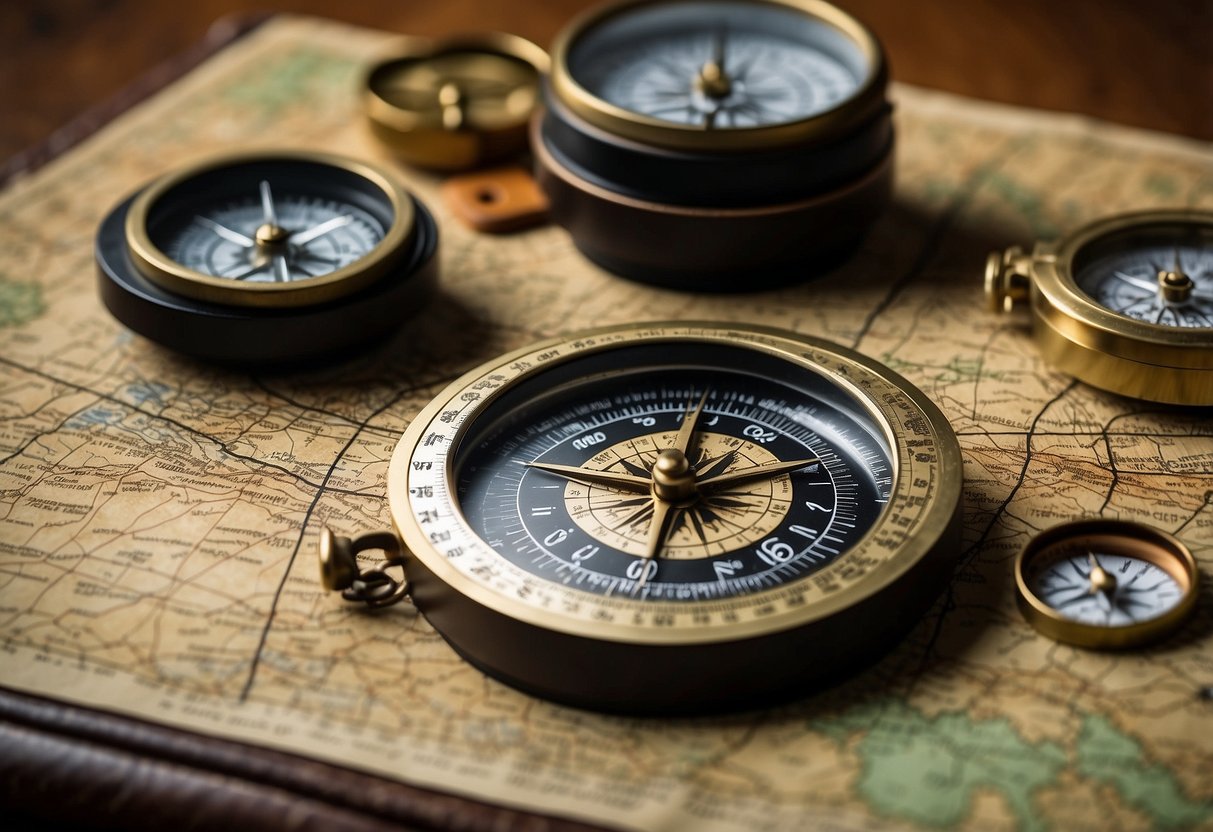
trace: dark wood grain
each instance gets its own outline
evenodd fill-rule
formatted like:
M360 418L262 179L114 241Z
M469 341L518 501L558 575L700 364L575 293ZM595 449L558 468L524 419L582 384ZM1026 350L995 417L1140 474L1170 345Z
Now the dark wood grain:
M880 34L890 54L894 79L984 98L1049 109L1084 113L1124 123L1213 140L1213 0L1018 0L937 0L923 4L896 0L839 0ZM0 10L0 160L52 135L56 129L165 61L195 45L221 17L253 11L289 11L328 16L363 25L423 35L490 29L513 31L547 46L557 29L593 0L371 0L340 4L327 0L192 0L183 3L151 0L7 0Z

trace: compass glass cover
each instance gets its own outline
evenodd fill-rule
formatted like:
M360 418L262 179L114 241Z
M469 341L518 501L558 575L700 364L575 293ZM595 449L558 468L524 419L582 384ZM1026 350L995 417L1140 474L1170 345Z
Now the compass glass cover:
M586 90L613 105L664 122L721 129L764 127L802 120L823 113L856 94L873 71L858 46L838 29L794 8L769 3L725 2L675 2L640 6L608 18L589 29L571 45L568 60L570 74Z
M152 207L148 224L148 237L169 259L193 271L246 284L298 282L330 274L364 259L385 237L394 217L391 203L372 184L349 171L305 162L268 162L209 172L167 191Z
M1074 274L1078 287L1098 304L1127 317L1168 327L1193 328L1213 328L1213 236L1177 227L1160 227L1112 235L1089 244L1075 257Z
M454 469L459 507L471 527L505 559L541 578L593 593L635 595L666 601L698 601L743 596L805 577L833 562L872 527L887 503L894 478L891 448L875 421L836 386L808 369L790 372L788 363L747 350L662 345L619 350L540 375L501 398L473 425L458 447ZM644 557L656 500L646 489L589 483L528 465L553 464L647 478L660 450L671 446L688 410L707 394L688 455L698 484L697 493L676 504L659 558ZM727 481L727 477L762 465L806 459L807 463L793 472Z
M1036 597L1062 617L1080 623L1098 626L1117 627L1135 624L1163 615L1179 604L1184 594L1184 588L1169 572L1149 560L1124 553L1111 553L1092 547L1069 548L1045 558L1026 575L1027 585ZM1103 580L1107 588L1103 591L1093 586L1093 565L1103 570L1112 580Z

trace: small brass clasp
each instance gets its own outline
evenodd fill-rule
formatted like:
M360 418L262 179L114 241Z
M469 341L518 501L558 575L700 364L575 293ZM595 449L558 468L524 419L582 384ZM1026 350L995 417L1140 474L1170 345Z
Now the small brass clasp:
M353 539L336 535L326 527L321 530L319 544L320 580L325 589L332 591L341 590L343 599L353 602L362 602L373 608L391 606L407 597L412 587L404 574L404 557L402 544L395 532L386 530L370 532ZM381 550L386 557L373 568L364 570L358 565L357 556L362 551ZM385 571L392 568L399 568L402 576L398 579Z

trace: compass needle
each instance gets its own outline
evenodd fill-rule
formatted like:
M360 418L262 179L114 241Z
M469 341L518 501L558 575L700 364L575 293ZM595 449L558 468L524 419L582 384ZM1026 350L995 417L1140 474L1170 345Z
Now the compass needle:
M305 246L309 243L331 232L348 225L354 221L354 216L350 214L344 214L325 221L309 229L293 233L288 239L293 244L299 246Z
M668 503L661 500L655 500L650 522L644 557L651 559L657 558L660 554L665 542L673 517L677 514L677 510Z
M263 214L263 221L267 226L278 227L278 223L277 214L273 199L270 183L266 180L262 180L259 184L259 191Z
M222 238L230 242L243 248L252 248L255 244L254 240L221 224L206 216L196 215L194 220L198 223L209 229Z
M285 283L291 280L291 272L285 255L277 254L272 257L274 279L279 282Z
M774 462L745 469L726 472L706 479L698 483L700 489L714 489L727 485L734 485L753 480L778 476L795 472L814 464L820 464L821 460L817 458L807 458L785 462Z
M651 486L649 478L629 474L533 461L526 463L527 467L553 474L569 479L626 490L648 492Z
M690 457L693 451L693 437L701 414L711 391L705 390L698 403L692 407L689 401L685 414L674 443L673 448L685 456Z

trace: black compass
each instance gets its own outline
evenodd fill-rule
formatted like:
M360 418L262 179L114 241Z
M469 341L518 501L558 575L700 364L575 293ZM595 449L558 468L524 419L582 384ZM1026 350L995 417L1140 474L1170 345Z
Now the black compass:
M437 229L427 210L385 171L365 163L320 153L278 152L219 157L162 177L116 207L103 221L98 233L96 253L102 298L114 316L135 331L174 350L209 359L253 365L303 361L332 355L385 336L425 304L436 282Z

